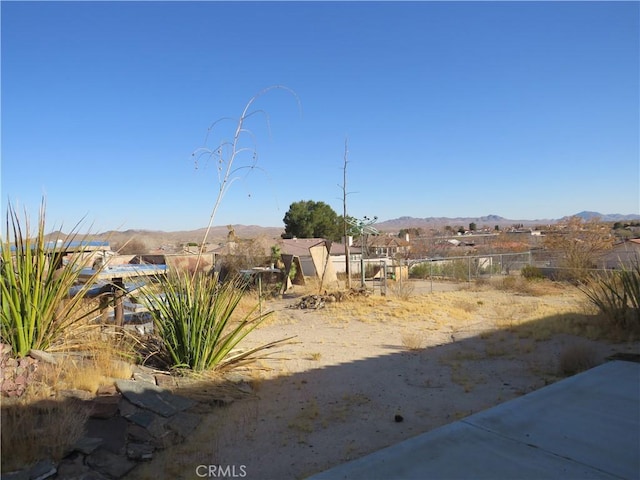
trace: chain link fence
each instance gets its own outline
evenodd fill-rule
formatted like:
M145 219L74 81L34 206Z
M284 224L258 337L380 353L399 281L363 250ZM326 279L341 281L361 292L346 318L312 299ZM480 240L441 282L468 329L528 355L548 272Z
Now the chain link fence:
M518 253L488 254L473 256L468 256L437 258L414 259L409 261L409 270L411 278L452 280L459 281L470 281L480 278L488 278L492 276L507 275L514 273L519 273L522 268L527 265L532 265L533 257L531 252Z

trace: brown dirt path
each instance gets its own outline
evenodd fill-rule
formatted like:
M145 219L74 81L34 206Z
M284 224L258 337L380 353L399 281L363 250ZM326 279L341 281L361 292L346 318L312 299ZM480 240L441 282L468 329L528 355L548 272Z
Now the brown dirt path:
M454 291L447 284L431 291L430 285L421 284L407 303L390 296L371 300L367 305L334 305L315 311L285 308L295 302L293 298L269 302L276 315L248 337L246 347L294 335L295 340L280 348L275 356L259 363L266 370L245 372L256 395L210 412L191 441L171 451L163 452L130 478L198 478L203 466L221 467L249 479L300 479L524 394L558 380L561 356L572 349L598 363L616 351L640 352L639 342L615 344L578 337L570 333L554 333L550 325L562 322L569 324L585 313L581 295L575 290L560 290L537 296L504 291L467 289Z

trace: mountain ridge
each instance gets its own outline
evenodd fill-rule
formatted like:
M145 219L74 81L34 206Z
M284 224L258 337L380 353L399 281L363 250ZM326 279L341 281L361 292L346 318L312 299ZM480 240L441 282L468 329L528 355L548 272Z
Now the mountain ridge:
M557 219L508 219L499 215L491 214L485 216L475 217L430 217L418 218L405 216L379 222L375 226L380 230L391 229L414 228L425 227L432 228L449 224L454 224L461 225L466 227L469 223L476 223L479 228L486 225L492 228L496 225L501 227L515 225L523 225L527 226L542 225L547 225L565 221L570 218L576 216L586 220L590 220L594 218L600 218L603 222L622 221L640 221L640 215L634 214L602 214L598 212L587 211L584 211Z
M563 217L559 219L536 219L532 220L510 219L494 214L477 217L427 217L421 218L405 216L379 222L374 225L381 232L391 232L395 233L402 229L415 228L441 228L447 225L454 227L466 227L471 223L475 223L478 228L487 227L492 229L497 225L502 228L514 225L521 225L531 227L538 225L548 225L564 221L574 216L589 220L597 217L606 222L627 221L640 221L640 215L606 214L590 211L583 211L573 215ZM142 229L129 229L122 231L111 230L88 235L88 239L108 241L112 244L117 244L121 245L134 239L142 240L149 248L159 248L165 245L184 245L188 243L201 243L207 228L200 228L192 230L169 231ZM232 230L236 238L247 239L260 237L279 238L284 231L284 227L267 227L255 225L237 225L215 226L211 228L207 237L207 242L211 244L224 243ZM48 237L65 235L60 232L52 232Z

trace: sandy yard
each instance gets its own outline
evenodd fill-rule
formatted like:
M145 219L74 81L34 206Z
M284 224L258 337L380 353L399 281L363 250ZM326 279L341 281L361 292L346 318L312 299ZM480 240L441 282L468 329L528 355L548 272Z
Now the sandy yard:
M586 331L593 338L600 338L597 329L590 327L584 297L576 288L547 286L543 292L519 292L486 287L438 285L431 292L431 286L425 282L413 284L413 292L405 301L390 293L385 298L378 295L329 305L316 311L286 308L296 303L296 295L266 303L276 313L246 339L246 347L295 335L294 339L248 370L233 373L251 386L249 395L225 407L212 408L188 443L156 455L153 461L140 467L129 478L207 478L202 474L216 467L214 478L222 471L229 478L265 479L300 479L540 388L564 377L562 372L574 363L598 364L614 352L640 352L639 342L594 340L574 333Z

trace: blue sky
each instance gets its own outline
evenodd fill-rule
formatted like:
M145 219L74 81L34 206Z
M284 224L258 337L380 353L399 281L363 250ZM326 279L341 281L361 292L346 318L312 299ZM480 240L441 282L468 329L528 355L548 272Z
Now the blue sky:
M324 201L341 214L345 138L349 147L347 175L348 213L356 217L469 217L494 214L513 219L557 218L584 210L623 214L640 213L639 90L639 2L280 2L42 2L2 2L2 211L8 200L36 214L41 198L46 196L48 224L70 228L82 219L95 232L113 229L187 230L206 226L219 188L215 161L195 164L191 153L203 145L209 125L223 117L239 117L249 98L271 85L285 85L296 93L297 99L285 90L270 90L253 104L261 112L247 120L243 146L256 146L258 167L234 181L217 212L214 224L279 226L292 201ZM233 136L234 121L219 122L210 134L208 147ZM249 164L250 156L238 156L236 166Z

